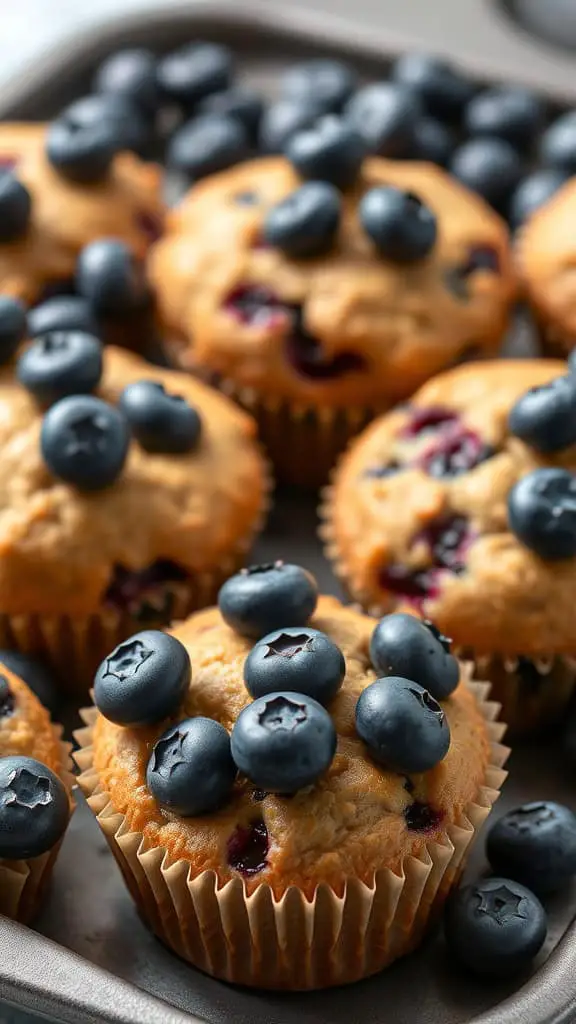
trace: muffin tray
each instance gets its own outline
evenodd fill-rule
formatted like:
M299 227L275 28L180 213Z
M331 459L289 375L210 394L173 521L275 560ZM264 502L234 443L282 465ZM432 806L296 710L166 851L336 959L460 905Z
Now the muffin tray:
M550 933L531 977L490 984L460 974L449 964L442 934L431 935L418 952L365 982L326 992L284 995L229 987L196 971L161 946L140 921L105 842L81 796L63 846L47 903L33 931L0 918L0 998L32 1013L75 1024L98 1021L119 1024L181 1024L206 1021L216 1024L361 1024L518 1024L567 1024L576 1018L576 885L547 903ZM270 1L253 9L215 4L169 6L112 22L52 54L7 87L0 99L1 118L38 119L52 116L66 103L88 91L93 70L104 57L125 44L146 44L161 52L196 37L228 42L237 53L242 78L272 93L278 71L295 59L328 54L350 60L368 78L382 77L388 56L423 41L408 38L410 5L395 5L396 38L369 28L293 9L277 9ZM446 0L433 8L447 26L442 49L487 81L511 79L538 85L561 106L576 98L574 78L562 75L562 62L516 37L496 13L488 20L485 7ZM316 574L322 591L341 595L316 539L315 501L311 498L280 493L267 530L253 551L253 561L266 561L280 556L304 564ZM575 764L556 736L516 750L509 763L510 775L495 814L530 799L555 799L576 807L576 792L570 781ZM486 866L481 842L472 857L468 873L477 876ZM465 55L471 38L485 47L486 61ZM526 339L517 326L512 338L514 352L522 351ZM69 706L65 719L70 730L79 724L75 708ZM458 39L458 22L468 37Z

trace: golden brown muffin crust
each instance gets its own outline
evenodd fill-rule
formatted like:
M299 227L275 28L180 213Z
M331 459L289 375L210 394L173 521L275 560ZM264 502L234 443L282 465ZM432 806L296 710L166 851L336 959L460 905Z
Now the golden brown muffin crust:
M35 758L60 776L63 770L62 757L62 750L51 722L49 714L29 687L13 673L0 661L0 676L5 677L15 701L13 711L8 715L0 717L0 757L11 756L25 756Z

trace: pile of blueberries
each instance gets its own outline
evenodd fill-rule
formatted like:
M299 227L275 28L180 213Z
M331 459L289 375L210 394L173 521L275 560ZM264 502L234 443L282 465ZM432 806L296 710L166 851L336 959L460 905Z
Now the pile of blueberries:
M523 86L480 87L450 63L424 54L410 53L393 60L386 79L364 86L352 67L335 59L313 59L295 65L280 77L278 95L272 102L248 86L236 84L233 54L225 45L195 41L159 59L147 49L125 49L108 58L95 73L94 94L75 101L52 126L49 146L52 162L78 180L95 180L107 166L113 153L124 146L148 157L164 150L167 165L193 181L260 153L287 153L306 178L335 181L342 188L348 184L359 159L368 152L393 159L428 160L445 167L507 217L515 228L576 171L576 109L559 114L541 96Z

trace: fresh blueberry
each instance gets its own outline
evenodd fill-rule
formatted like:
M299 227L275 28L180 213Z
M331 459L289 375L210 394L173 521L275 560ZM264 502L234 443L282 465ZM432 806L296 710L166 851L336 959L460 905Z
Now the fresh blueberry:
M39 337L23 352L18 361L16 371L18 379L40 402L50 404L68 395L89 394L96 388L102 375L103 365L102 344L95 336L79 331L53 331Z
M422 114L422 108L416 96L410 91L393 83L377 83L363 87L352 97L345 110L346 119L362 136L369 152L387 158L404 159L411 155L414 145L414 137L415 127Z
M113 159L120 147L115 127L110 119L102 117L97 121L88 122L69 108L61 114L49 126L46 138L46 153L49 161L58 173L76 183L85 184L97 183L106 176Z
M513 228L517 228L527 220L534 212L548 201L565 183L568 179L568 175L560 169L549 168L537 170L527 176L520 182L511 199L509 211L509 219Z
M544 801L526 804L507 813L490 828L485 845L489 862L495 873L512 878L538 893L549 893L561 888L576 874L576 817L570 809L557 803Z
M490 136L502 138L521 150L529 149L539 134L546 115L545 105L542 99L529 89L505 86L493 88L482 91L471 100L465 112L464 125L470 135L479 136Z
M547 921L544 909L534 894L517 882L498 877L483 879L459 889L448 902L445 920L445 934L450 951L459 962L474 973L485 977L504 978L525 970L542 947L547 934Z
M437 235L437 224L435 214L415 195L392 186L381 186L370 189L361 199L359 210L361 224L383 257L391 261L399 263L408 263L417 261L426 257L434 247Z
M415 681L427 690L436 701L444 700L457 688L460 672L457 660L443 645L440 634L425 623L408 614L396 613L384 617L373 631L370 643L370 657L375 670L381 677L398 676Z
M60 841L67 827L70 812L68 798L64 785L51 769L33 758L17 755L0 758L0 857L12 860L17 860L37 857L49 851Z
M20 300L7 295L0 295L0 364L4 364L11 359L26 336L27 330L26 308Z
M98 332L97 322L86 300L76 296L62 296L58 295L50 298L28 311L27 323L28 335L33 338L55 331L78 331L97 336Z
M314 101L307 102L285 99L272 104L264 111L260 124L258 141L260 150L265 153L272 154L283 152L287 144L293 135L314 125L323 112Z
M251 144L255 144L258 137L260 124L264 109L264 98L256 91L243 87L234 87L224 91L210 94L200 101L195 109L195 113L199 115L215 115L222 117L237 119L243 126Z
M329 115L321 119L310 128L292 136L287 145L285 154L303 179L329 182L339 188L344 189L352 185L356 179L366 152L366 146L360 133L350 124L334 115Z
M413 130L412 158L423 161L428 161L443 167L448 165L455 147L455 139L451 129L440 121L430 117L422 117L416 123Z
M197 816L210 813L222 806L230 796L237 772L231 753L229 734L221 724L208 718L199 716L182 721L168 729L155 744L147 768L147 786L154 797L162 806L183 817Z
M548 560L559 560L576 557L576 476L563 468L538 468L519 480L511 490L508 499L508 517L510 529L523 544L542 558Z
M143 380L128 385L121 394L119 404L128 421L133 435L144 449L150 452L178 454L192 451L198 444L201 432L201 421L198 412L180 395L167 393L163 385L153 381Z
M501 214L506 214L510 200L523 175L523 162L515 149L506 140L490 137L483 137L467 141L456 150L450 164L451 173L466 186L480 195Z
M337 742L335 727L329 714L319 703L310 697L296 692L278 692L259 698L242 710L232 730L231 741L232 756L239 770L259 788L267 792L292 793L311 785L327 770L335 754Z
M292 258L302 258L318 256L330 249L333 243L340 223L341 207L340 195L335 187L326 182L314 181L303 185L269 210L263 228L263 237L267 243L279 249Z
M102 715L116 724L126 726L141 726L154 724L177 712L188 690L191 677L191 667L189 655L183 644L173 636L158 630L147 630L135 634L115 648L102 662L97 670L94 682L94 701Z
M160 92L158 87L156 74L157 60L152 52L144 48L132 48L121 50L107 58L100 66L95 77L94 85L97 92L126 97L147 115L154 115L160 103Z
M72 395L55 402L43 417L40 440L42 455L47 466L54 475L81 490L99 490L112 484L118 477L126 459L130 438L128 426L124 417L118 410L98 398L88 395Z
M326 634L309 627L286 627L270 633L255 644L244 664L244 679L246 688L254 699L279 691L294 691L308 695L324 706L334 697L342 685L346 669L345 661L342 652Z
M440 706L427 690L414 681L399 677L392 676L375 681L363 691L356 705L356 729L376 761L401 774L427 771L439 763L447 754L450 744L450 730L445 714Z
M576 175L576 110L570 110L558 118L542 135L540 141L539 154L541 162L548 166L561 170L568 176Z
M148 292L143 269L126 243L115 239L99 239L84 247L79 256L76 268L76 283L78 290L96 316L113 317L126 315L144 306L148 298Z
M402 55L393 64L391 76L394 81L410 88L421 101L428 113L442 120L457 120L475 92L475 86L466 77L444 60L430 55L415 52Z
M324 113L339 113L358 85L357 75L349 65L333 59L320 58L302 62L292 66L282 77L280 83L280 92L283 97L305 103L311 100L321 108Z
M240 120L231 116L205 114L188 122L175 133L170 142L167 152L167 163L171 168L184 174L193 181L225 169L246 159L250 154L250 146L246 129Z
M83 96L68 106L64 113L68 119L72 121L78 132L83 131L89 139L92 132L100 132L101 126L104 122L112 140L111 146L115 151L130 150L145 157L151 157L154 141L154 132L153 125L129 97L116 93Z
M318 596L318 589L314 577L300 566L278 562L252 566L242 570L224 583L218 595L218 605L223 618L231 628L243 636L258 639L276 630L289 626L305 626L314 613Z
M27 233L32 207L32 201L29 191L15 176L10 170L0 170L0 243L8 243L17 240Z
M557 377L548 383L532 388L519 398L511 410L509 418L509 430L516 436L541 453L548 453L560 451L576 443L576 379L571 375Z
M53 714L57 711L60 703L58 691L52 676L44 664L37 659L33 657L14 650L0 649L0 670L4 666L25 682L38 698L43 705Z
M178 103L188 109L192 108L195 104L209 94L226 90L231 84L233 68L231 52L227 47L213 43L192 43L179 48L161 60L158 66L157 76L160 88L165 97Z

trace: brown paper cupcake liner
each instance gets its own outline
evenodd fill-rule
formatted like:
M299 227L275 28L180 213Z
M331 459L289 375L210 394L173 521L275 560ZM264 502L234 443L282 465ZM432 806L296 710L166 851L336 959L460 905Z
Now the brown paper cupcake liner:
M23 923L28 923L38 911L45 891L49 883L52 872L62 841L46 853L36 858L25 860L0 860L0 913ZM75 780L72 771L71 751L73 745L62 740L62 726L53 725L53 729L60 746L61 756L61 767L58 773L70 796Z
M92 739L97 710L92 708L82 713L86 726L75 737L82 748L74 754L81 773L78 781L117 861L129 889L141 913L155 934L178 954L208 974L232 983L274 989L312 989L353 982L376 972L417 946L462 872L472 840L487 817L506 775L502 768L509 752L500 742L506 726L496 722L500 706L487 699L491 685L471 681L472 667L465 666L466 684L474 691L486 720L491 743L490 764L476 798L455 823L447 827L441 841L429 842L418 857L407 856L396 874L388 868L377 871L371 884L350 877L341 896L325 884L318 886L311 900L293 885L278 900L267 883L262 883L249 895L240 877L220 885L214 871L205 871L194 878L186 861L170 863L165 848L148 849L143 834L130 830L123 815L116 812L94 769Z

